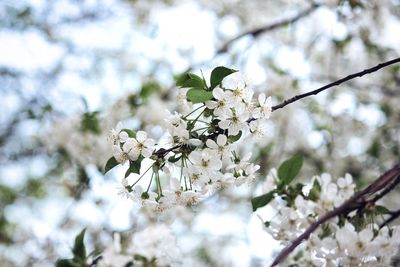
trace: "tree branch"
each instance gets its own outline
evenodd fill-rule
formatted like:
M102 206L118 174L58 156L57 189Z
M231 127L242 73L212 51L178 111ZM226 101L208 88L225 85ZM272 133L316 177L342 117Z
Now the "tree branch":
M379 193L379 198L383 196L382 194L385 193L386 194L390 192L395 182L396 186L400 180L400 162L391 169L386 172L378 178L366 188L356 193L350 198L341 205L333 210L327 213L321 217L307 228L305 232L298 237L288 246L282 250L271 265L271 267L275 266L282 262L301 242L307 239L310 235L313 232L322 224L335 217L339 215L343 215L347 214L352 211L360 208L359 205L354 205L360 201L364 203L370 203L365 199L381 190L383 190L381 195ZM390 190L388 188L389 186Z
M390 217L386 220L380 225L380 228L382 228L390 223L399 217L400 217L400 209L395 211L394 211L390 213Z
M271 24L266 25L253 29L244 32L226 42L217 52L216 55L218 55L227 52L229 46L236 41L248 35L250 35L254 37L255 38L262 34L266 32L275 30L281 27L283 27L294 23L303 18L308 16L309 15L319 7L322 5L315 3L312 6L296 15L292 17L286 18Z
M357 77L361 77L367 74L369 74L377 71L388 66L398 63L400 63L400 58L397 58L383 63L381 63L371 68L352 74L333 82L314 90L303 94L297 95L284 101L281 103L272 107L272 111L285 107L287 105L297 101L301 99L312 95L316 95L321 92L330 88L333 87L337 86L343 83L353 79Z

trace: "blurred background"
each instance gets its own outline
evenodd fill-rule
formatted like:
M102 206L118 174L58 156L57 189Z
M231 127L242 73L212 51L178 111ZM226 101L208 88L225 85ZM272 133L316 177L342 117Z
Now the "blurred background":
M149 0L0 0L0 266L53 266L56 258L69 256L74 236L86 226L88 248L101 250L111 241L113 232L131 233L160 218L141 214L132 202L116 195L124 171L120 167L104 176L101 171L112 152L106 139L109 131L121 120L134 129L144 129L157 139L162 133L161 123L168 115L166 110L175 110L177 89L174 85L174 77L188 70L207 76L214 67L222 65L239 70L252 81L254 90L272 96L274 103L399 56L400 48L400 1L328 0L324 1L280 0L223 0L219 1ZM350 172L360 188L398 161L400 154L400 67L395 65L275 111L269 123L269 133L263 144L251 146L254 161L261 165L260 176L254 185L222 190L199 205L182 210L178 217L164 219L177 236L179 246L185 256L179 266L260 266L279 249L264 231L258 217L251 212L250 198L260 192L260 184L268 171L296 152L306 157L301 179L310 180L312 176L327 172L338 178ZM392 194L386 205L396 205L400 194Z

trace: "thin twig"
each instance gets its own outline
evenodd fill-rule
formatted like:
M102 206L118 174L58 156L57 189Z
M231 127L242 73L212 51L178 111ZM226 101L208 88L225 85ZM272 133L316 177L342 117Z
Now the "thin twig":
M229 46L236 41L244 37L249 35L255 38L264 33L278 29L278 28L286 26L294 23L303 18L308 16L309 15L319 7L320 7L320 4L314 3L312 6L296 15L292 17L286 18L271 24L266 25L253 29L244 32L226 42L217 52L216 54L218 55L227 52Z
M400 58L397 58L383 63L381 63L371 68L352 74L349 75L343 78L328 84L312 91L303 94L297 95L284 101L281 103L272 107L272 111L285 107L287 105L297 101L301 99L312 95L316 95L321 92L330 88L333 87L337 86L343 83L353 79L357 77L361 77L367 74L369 74L377 71L385 67L398 63L400 63Z
M386 226L392 222L399 217L400 217L400 209L395 211L394 211L390 213L390 217L386 220L380 225L380 228L384 228L382 227Z
M282 262L294 249L310 236L310 234L316 230L320 225L337 216L343 214L347 214L350 212L359 208L357 204L358 201L365 200L362 202L369 203L364 199L382 189L386 194L392 190L385 190L385 185L389 187L393 187L392 181L399 178L400 172L400 162L391 169L386 172L378 178L366 188L356 193L350 198L341 205L333 210L327 213L321 217L307 228L305 232L298 237L288 246L282 250L271 265L271 267L275 266Z

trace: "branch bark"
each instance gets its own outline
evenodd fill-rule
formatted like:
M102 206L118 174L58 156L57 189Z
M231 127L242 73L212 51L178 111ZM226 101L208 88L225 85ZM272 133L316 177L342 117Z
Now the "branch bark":
M321 217L307 228L306 231L297 238L288 246L282 250L271 265L271 267L276 266L284 260L301 242L307 239L310 235L313 232L322 224L335 217L339 215L345 215L352 211L360 208L360 202L366 205L372 202L367 200L367 198L378 192L382 190L382 191L378 198L372 198L372 201L376 201L391 191L400 181L400 163L399 163L378 178L366 188L362 190L357 192L350 198L341 205L333 210L327 213Z
M316 95L321 92L330 88L333 87L337 86L343 83L358 77L361 77L367 74L369 74L377 71L388 66L395 64L400 63L400 58L397 58L383 63L381 63L371 68L352 74L340 79L314 90L303 94L297 95L284 101L281 103L272 107L272 111L285 107L287 105L297 101L301 99L312 95Z
M253 29L244 32L226 42L217 52L216 55L218 55L227 52L228 49L231 44L240 39L246 36L250 35L254 37L255 38L264 33L278 29L278 28L286 26L292 24L309 15L319 7L322 5L315 3L312 6L296 15L292 17L286 18L271 24L266 25Z

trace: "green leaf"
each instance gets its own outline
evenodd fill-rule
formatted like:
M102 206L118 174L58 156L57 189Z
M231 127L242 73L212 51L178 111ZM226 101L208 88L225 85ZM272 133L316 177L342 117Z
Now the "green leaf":
M115 158L116 157L111 157L107 162L105 166L104 173L104 174L108 172L110 170L116 166L120 164Z
M56 267L76 267L76 265L69 259L58 259L56 262Z
M313 183L313 185L308 195L308 199L313 201L317 201L319 198L321 191L321 186L319 182L315 179Z
M81 120L81 131L84 132L91 132L95 134L100 134L101 132L100 123L97 116L98 116L98 112L87 112L83 114Z
M204 82L202 78L192 73L186 73L182 75L177 79L176 84L177 86L187 88L198 88L205 89L206 87Z
M131 161L130 159L129 164L130 164L128 169L125 174L125 178L129 176L131 173L135 173L140 174L141 163L143 159L143 156L141 156L135 161Z
M123 131L127 133L129 137L134 138L136 138L136 132L130 129L125 129L127 128L120 130Z
M213 89L221 83L224 78L233 73L237 72L237 70L231 69L221 66L219 66L214 69L211 74L210 81L211 85L211 89Z
M145 99L147 98L154 93L158 92L162 89L161 88L160 84L153 80L152 80L145 82L142 86L141 90L139 94L141 98Z
M380 205L376 205L375 208L376 213L379 214L390 214L391 212L390 210L385 207Z
M177 155L174 155L168 158L168 160L169 162L174 163L180 160L182 156L178 156L177 158Z
M280 180L281 186L287 185L291 183L293 180L298 174L302 166L303 162L303 157L300 155L296 155L291 158L287 160L282 163L278 170L278 176Z
M187 99L193 103L203 103L213 98L212 92L199 89L200 88L191 88L187 93Z
M239 133L237 135L229 136L228 137L229 142L232 143L233 143L237 141L241 138L242 134L242 131L239 131Z
M253 211L256 211L257 209L266 205L271 201L274 199L275 190L274 190L270 192L256 197L252 199L251 200Z
M84 243L84 239L86 228L85 228L76 236L72 252L74 256L74 260L81 261L85 261L87 256L86 255L86 249Z

